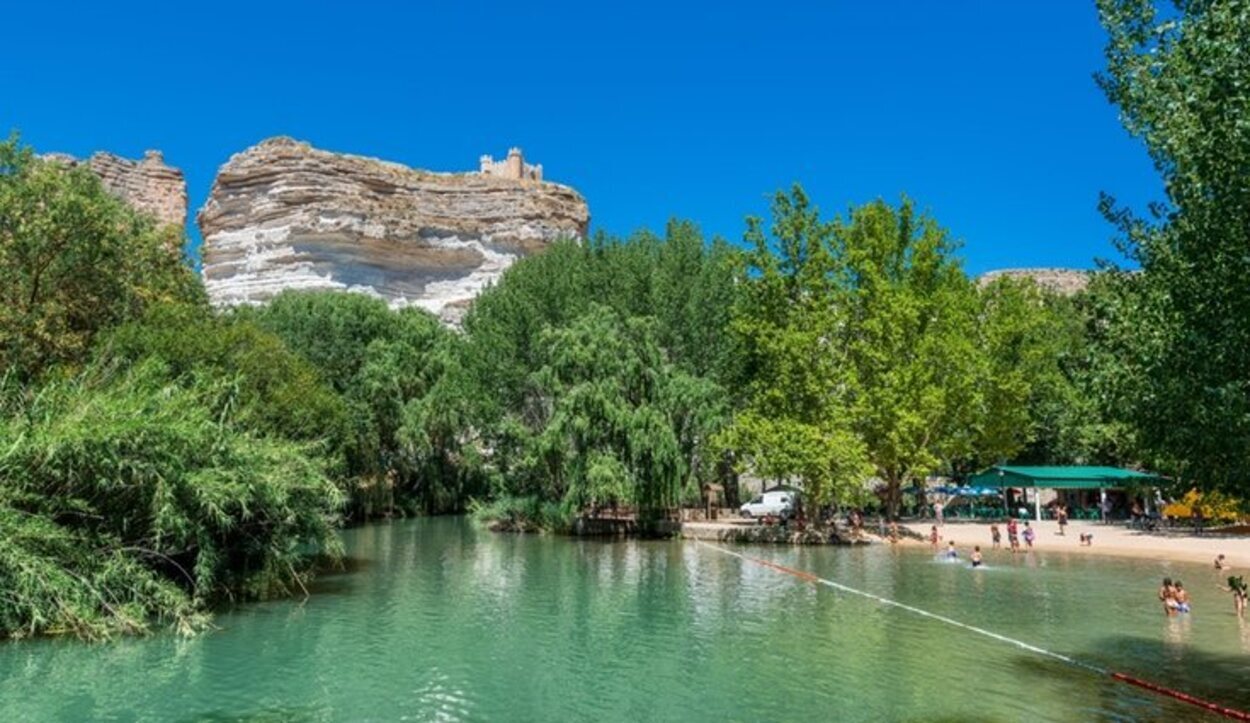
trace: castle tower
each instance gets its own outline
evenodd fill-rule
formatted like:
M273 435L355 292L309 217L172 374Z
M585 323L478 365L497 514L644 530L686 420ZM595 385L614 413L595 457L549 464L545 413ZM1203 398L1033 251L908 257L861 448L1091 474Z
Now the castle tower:
M509 149L506 161L506 178L521 180L524 176L524 165L523 156L520 148L514 147Z

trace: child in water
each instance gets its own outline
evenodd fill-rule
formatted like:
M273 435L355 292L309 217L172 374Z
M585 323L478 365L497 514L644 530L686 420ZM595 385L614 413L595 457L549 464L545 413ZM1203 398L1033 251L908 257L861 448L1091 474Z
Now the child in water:
M930 537L930 541L932 549L936 552L939 548L939 535L936 524L931 527Z
M947 559L951 559L953 560L958 558L958 554L955 546L955 542L953 540L948 542L948 547L945 556Z
M1029 522L1026 521L1023 536L1026 544L1029 549L1033 549L1033 544L1035 537L1035 532L1033 528L1031 528Z
M981 550L980 546L974 546L974 550L970 556L972 567L975 568L980 567L983 563Z

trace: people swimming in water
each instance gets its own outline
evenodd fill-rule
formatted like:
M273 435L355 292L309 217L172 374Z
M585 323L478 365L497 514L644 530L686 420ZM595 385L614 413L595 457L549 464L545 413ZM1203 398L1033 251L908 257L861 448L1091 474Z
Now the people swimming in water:
M958 559L958 553L955 544L956 543L952 540L948 542L948 546L944 556L948 559Z
M1001 549L1001 532L997 524L993 523L990 527L991 536L993 549Z
M1224 591L1232 593L1237 617L1244 619L1247 605L1248 598L1250 598L1250 588L1242 576L1229 576L1227 579L1227 586L1220 586Z
M1035 537L1035 530L1031 528L1030 523L1026 520L1023 535L1026 544L1029 549L1032 549Z
M980 545L974 547L974 549L970 557L972 567L975 568L980 567L983 563L982 555Z

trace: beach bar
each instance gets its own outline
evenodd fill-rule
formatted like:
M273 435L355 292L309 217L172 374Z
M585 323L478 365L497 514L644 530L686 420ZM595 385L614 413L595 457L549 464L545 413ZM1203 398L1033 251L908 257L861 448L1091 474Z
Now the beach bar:
M1098 490L1100 499L1105 499L1105 491L1156 484L1160 480L1158 476L1150 473L1113 467L1097 466L1016 466L998 465L971 476L967 483L973 486L1005 490L1009 488L1034 489L1035 516L1038 521L1042 520L1040 493L1041 489L1064 490Z

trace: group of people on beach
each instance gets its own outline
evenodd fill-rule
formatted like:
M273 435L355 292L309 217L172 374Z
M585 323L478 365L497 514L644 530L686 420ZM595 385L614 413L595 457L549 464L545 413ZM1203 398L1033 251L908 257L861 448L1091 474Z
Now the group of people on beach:
M1009 549L1013 554L1021 551L1020 541L1022 536L1027 550L1034 549L1035 531L1030 525L1028 521L1024 522L1023 536L1021 534L1019 524L1015 518L1008 518L1006 525ZM992 549L1001 549L1001 532L997 523L992 523L990 529Z

